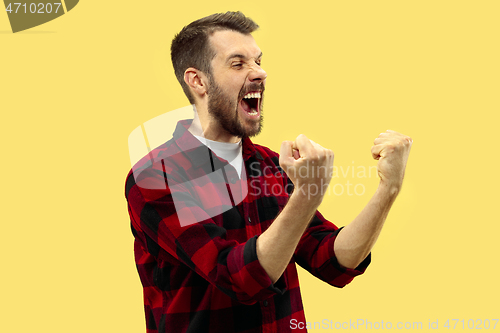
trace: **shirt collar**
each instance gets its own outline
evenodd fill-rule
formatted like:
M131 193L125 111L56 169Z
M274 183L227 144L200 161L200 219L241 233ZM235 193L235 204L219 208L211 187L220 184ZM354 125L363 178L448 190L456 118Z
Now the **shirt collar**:
M206 163L210 163L210 149L193 136L188 130L193 120L191 119L184 120L180 120L177 124L176 128L173 134L173 138L180 151L184 153L192 162L194 167L199 167ZM246 136L242 141L242 150L243 160L245 161L252 157L262 160L263 159L261 155L256 149L251 140ZM213 164L217 164L215 160ZM218 159L221 163L220 159Z

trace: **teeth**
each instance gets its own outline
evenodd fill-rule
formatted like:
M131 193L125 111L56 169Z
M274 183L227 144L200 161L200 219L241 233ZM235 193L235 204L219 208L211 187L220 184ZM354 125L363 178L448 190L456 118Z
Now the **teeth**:
M261 98L261 93L259 92L255 92L257 93L250 93L246 94L243 98L245 99L256 98Z
M258 113L256 109L252 108L250 113L249 111L248 114L250 115L257 115L257 113Z

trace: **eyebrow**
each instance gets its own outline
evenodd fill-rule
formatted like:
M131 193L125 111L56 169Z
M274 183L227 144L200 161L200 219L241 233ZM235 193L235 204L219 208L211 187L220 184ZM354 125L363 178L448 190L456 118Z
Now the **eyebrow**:
M227 62L228 61L234 58L240 58L246 60L247 58L247 57L241 54L232 54L227 58ZM260 59L263 55L263 53L261 52L256 59Z

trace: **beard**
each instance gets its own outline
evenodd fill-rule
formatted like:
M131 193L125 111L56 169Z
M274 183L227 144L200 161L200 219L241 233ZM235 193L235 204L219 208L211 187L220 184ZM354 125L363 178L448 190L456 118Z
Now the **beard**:
M260 83L252 83L246 90L244 85L240 91L239 95L236 102L227 94L224 93L221 88L212 77L209 80L209 87L207 92L209 97L208 104L208 113L217 120L218 123L227 133L240 138L257 136L262 130L263 126L263 114L262 116L264 84ZM260 116L258 121L253 121L251 128L246 128L240 119L239 116L238 106L239 102L248 91L262 90L259 108Z

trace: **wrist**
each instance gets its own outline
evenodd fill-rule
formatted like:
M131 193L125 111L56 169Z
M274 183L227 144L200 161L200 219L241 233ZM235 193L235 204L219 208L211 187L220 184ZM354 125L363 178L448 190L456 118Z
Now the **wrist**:
M296 188L290 196L289 202L296 206L301 207L301 209L314 211L318 208L322 201L324 195L311 195L311 193L297 189Z
M393 199L395 199L401 190L402 184L400 183L395 183L381 180L378 187L377 191L382 193L387 196Z

